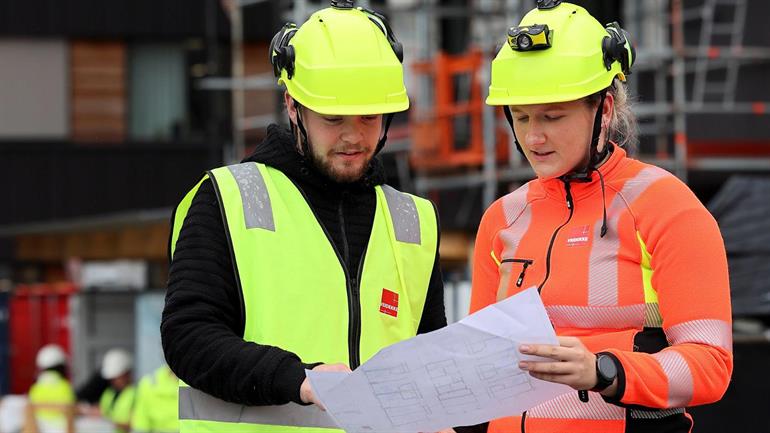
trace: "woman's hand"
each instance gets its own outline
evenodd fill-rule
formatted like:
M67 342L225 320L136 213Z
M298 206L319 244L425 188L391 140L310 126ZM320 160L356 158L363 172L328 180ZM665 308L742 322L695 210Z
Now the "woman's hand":
M595 387L598 381L596 371L596 355L587 349L577 337L558 337L559 345L528 344L520 346L520 353L538 356L551 359L553 361L520 361L519 368L528 371L533 377L550 382L565 384L577 390L589 390ZM609 396L614 395L617 387L617 379L611 386L600 393Z

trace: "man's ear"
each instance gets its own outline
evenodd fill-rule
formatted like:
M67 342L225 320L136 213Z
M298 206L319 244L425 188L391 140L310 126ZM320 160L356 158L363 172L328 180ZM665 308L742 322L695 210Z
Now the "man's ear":
M297 124L297 110L294 99L289 95L288 91L284 91L284 102L290 120L292 124Z

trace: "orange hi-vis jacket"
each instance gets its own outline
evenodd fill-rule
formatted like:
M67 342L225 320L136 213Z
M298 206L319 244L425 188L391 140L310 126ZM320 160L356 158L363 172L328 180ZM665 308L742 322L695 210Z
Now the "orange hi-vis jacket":
M531 286L537 286L557 335L579 337L588 350L609 352L618 365L618 397L612 400L590 391L588 403L580 401L577 390L540 405L519 416L490 421L489 432L580 432L689 431L693 423L683 408L719 400L728 386L733 366L730 299L726 256L722 239L715 220L683 182L662 169L628 158L624 150L616 146L609 159L599 168L605 180L604 204L598 175L593 172L591 182L565 182L559 179L534 180L493 203L482 218L474 252L471 313ZM607 232L602 238L603 210L606 206Z

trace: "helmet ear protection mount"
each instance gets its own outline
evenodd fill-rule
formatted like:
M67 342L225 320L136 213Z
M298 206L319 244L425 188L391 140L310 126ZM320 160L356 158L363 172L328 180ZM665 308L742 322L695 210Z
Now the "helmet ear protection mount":
M604 65L607 70L611 70L612 63L616 61L620 63L622 72L625 76L631 74L631 67L635 61L636 55L635 49L631 43L630 38L627 32L619 26L618 22L613 22L604 26L609 36L605 36L602 41L602 46Z
M282 68L287 71L288 79L291 79L294 73L295 53L294 47L288 44L298 29L295 23L288 21L282 28L272 39L269 48L270 62L273 67L273 72L276 77L280 77Z

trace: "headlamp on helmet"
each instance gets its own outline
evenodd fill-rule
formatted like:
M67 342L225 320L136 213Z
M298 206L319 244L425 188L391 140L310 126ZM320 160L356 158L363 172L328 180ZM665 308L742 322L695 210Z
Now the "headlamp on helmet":
M550 48L552 44L552 39L553 33L546 24L540 25L535 24L528 26L517 26L511 27L508 31L508 43L511 48L516 51L525 51L540 50Z

